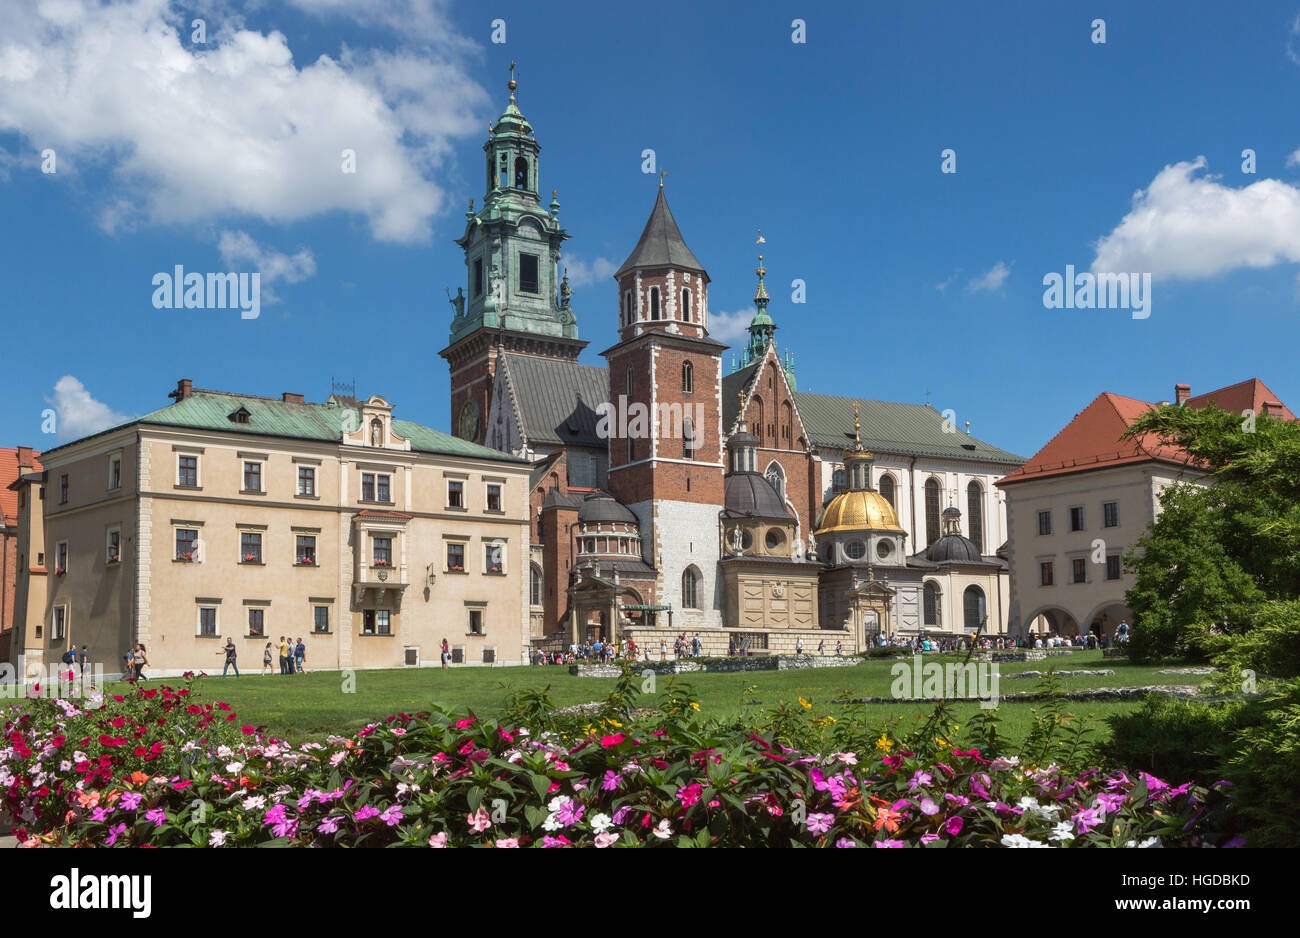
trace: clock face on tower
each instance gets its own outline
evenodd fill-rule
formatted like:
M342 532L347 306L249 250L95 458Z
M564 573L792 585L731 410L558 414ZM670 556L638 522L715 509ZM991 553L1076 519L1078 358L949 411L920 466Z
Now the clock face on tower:
M479 427L480 412L476 400L470 399L461 408L457 421L457 433L462 439L471 440L476 439Z

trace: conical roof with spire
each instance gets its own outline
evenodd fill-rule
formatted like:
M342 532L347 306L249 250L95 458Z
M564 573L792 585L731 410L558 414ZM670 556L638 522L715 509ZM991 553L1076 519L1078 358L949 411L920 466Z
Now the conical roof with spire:
M687 246L669 208L661 182L656 202L635 249L614 275L616 279L633 269L670 267L705 274L705 270Z

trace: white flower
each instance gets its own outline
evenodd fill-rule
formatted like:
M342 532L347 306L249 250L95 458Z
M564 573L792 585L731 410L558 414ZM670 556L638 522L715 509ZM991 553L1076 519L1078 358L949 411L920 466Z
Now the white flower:
M213 830L210 835L209 842L209 847L219 847L224 845L228 836L227 832L219 830Z
M261 796L250 796L243 801L242 805L245 810L253 811L262 809L265 805L265 797Z
M992 771L1000 771L1009 769L1019 764L1019 758L1015 756L1004 757L1000 756L993 760L990 767Z
M544 830L551 831L561 830L564 826L558 820L557 813L551 812L542 824Z
M673 832L669 825L668 819L663 819L653 832L656 837L665 840L671 837Z
M1019 834L1012 833L1003 835L1001 842L1003 846L1011 848L1040 848L1047 846L1041 842L1036 841Z
M1158 837L1151 836L1140 843L1134 840L1130 840L1125 843L1126 848L1150 848L1159 846L1160 842Z
M1068 820L1064 820L1057 823L1049 837L1050 840L1061 841L1066 841L1074 839L1073 823Z
M226 771L233 775L239 773L244 766L243 762L229 762L225 767Z
M552 799L548 804L548 810L552 812L557 812L572 800L569 796L559 795Z
M613 825L610 817L603 813L597 813L591 817L590 822L591 828L598 833L603 832Z

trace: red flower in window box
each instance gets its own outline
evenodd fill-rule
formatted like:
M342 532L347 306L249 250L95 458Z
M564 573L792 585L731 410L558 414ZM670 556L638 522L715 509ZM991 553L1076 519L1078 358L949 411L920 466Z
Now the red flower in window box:
M301 565L315 565L315 561L314 558L308 557L300 557L297 562Z
M393 563L389 560L376 560L373 562L373 566L378 567L391 568Z
M457 572L463 572L463 565L455 565L450 567L451 570Z
M243 560L247 563L257 562L257 556L253 553L249 553L244 555Z
M194 562L195 558L193 552L184 552L177 555L176 560L183 562Z
M56 575L60 576L64 575L65 571L64 567L56 567L55 571Z

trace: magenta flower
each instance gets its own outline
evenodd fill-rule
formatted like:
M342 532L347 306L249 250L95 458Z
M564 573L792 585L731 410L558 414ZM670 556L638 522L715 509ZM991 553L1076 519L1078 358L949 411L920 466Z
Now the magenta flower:
M702 786L698 782L693 784L681 787L677 794L683 806L691 806L699 801L702 793Z
M119 803L122 809L129 811L133 811L137 809L144 798L140 793L129 792L122 795Z
M556 814L557 819L563 826L567 826L577 824L580 820L585 810L584 806L572 800L569 800L559 808Z
M886 839L873 841L873 848L900 848L904 847L903 841L896 839Z
M340 816L334 815L325 818L320 821L316 829L318 833L328 834L336 832L338 828L340 820Z
M153 823L155 827L161 827L166 821L166 815L164 810L160 809L153 809L145 813L145 819Z
M813 813L808 816L806 822L807 828L810 833L817 834L823 834L828 832L835 819L833 814L821 813Z
M481 805L475 813L467 816L467 823L474 832L479 833L491 826L490 816Z
M843 837L838 839L835 843L835 848L855 848L859 845L851 838Z
M547 835L542 838L542 848L549 848L562 847L571 843L569 840L562 835L556 836L551 836Z
M1088 808L1080 811L1072 817L1076 824L1077 832L1081 834L1087 833L1093 828L1104 822L1104 816L1102 812L1096 808Z
M1170 787L1167 783L1145 772L1140 772L1139 775L1142 781L1146 783L1149 792L1154 793L1162 791Z
M612 820L614 824L619 825L623 824L632 809L630 805L626 805L617 809L612 816Z
M940 838L938 834L933 832L927 832L918 839L922 846L924 846L939 840Z
M1097 794L1097 806L1101 811L1103 815L1116 812L1123 806L1125 799L1123 795L1102 792Z
M959 816L953 816L948 818L944 825L946 833L955 837L960 833L964 825L964 819Z
M617 789L621 778L620 774L612 770L606 770L601 787L603 791L612 791Z
M908 788L913 791L917 788L923 786L928 786L932 781L932 775L921 770L917 770L911 779L908 784Z
M392 827L397 825L403 818L403 812L399 805L394 804L389 807L380 815L380 819L384 821L387 826Z
M354 813L353 818L356 821L361 821L373 817L378 816L380 812L376 808L369 806L363 806Z
M127 824L121 823L110 828L109 836L105 841L105 846L113 846L116 842L119 836L127 830Z

